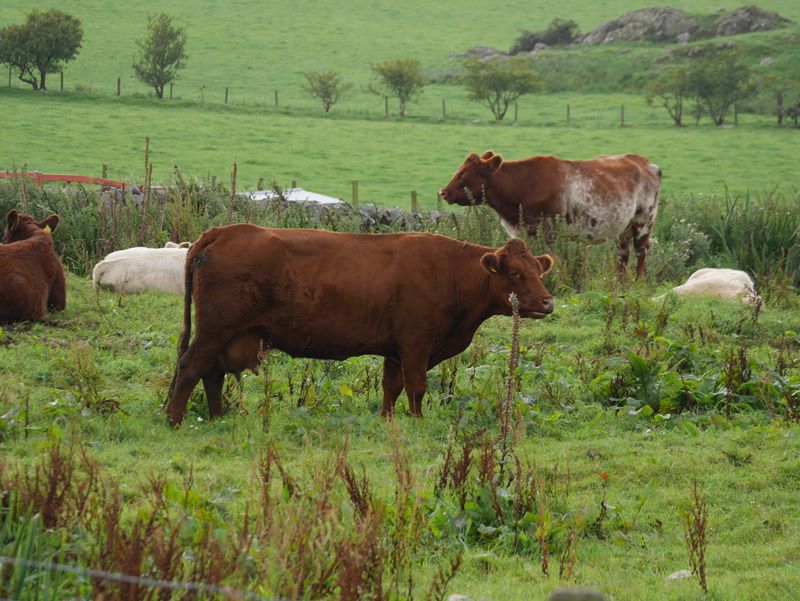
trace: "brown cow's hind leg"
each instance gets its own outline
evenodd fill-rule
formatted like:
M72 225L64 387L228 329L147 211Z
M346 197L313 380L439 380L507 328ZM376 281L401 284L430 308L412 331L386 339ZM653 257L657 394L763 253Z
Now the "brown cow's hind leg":
M652 225L640 228L634 230L633 244L637 255L637 265L636 272L638 278L645 274L645 266L646 256L650 246L650 242L649 238Z
M403 383L401 367L398 361L388 357L384 357L383 381L382 379L384 397L381 411L381 415L385 416L394 414L396 401L403 388Z
M179 359L174 389L167 408L169 423L173 426L179 426L185 417L188 400L197 383L214 367L219 354L227 340L222 344L215 344L208 340L199 340L195 338L184 355Z
M215 365L202 379L205 393L206 394L209 410L209 414L212 419L216 417L222 417L224 413L222 403L222 392L224 381L225 373L219 365Z

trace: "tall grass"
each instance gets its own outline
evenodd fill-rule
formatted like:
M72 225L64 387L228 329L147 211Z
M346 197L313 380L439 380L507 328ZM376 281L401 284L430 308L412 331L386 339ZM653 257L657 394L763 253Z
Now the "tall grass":
M83 275L90 273L93 265L109 252L141 243L141 231L148 231L147 246L162 246L166 240L195 240L206 228L232 222L247 222L269 227L298 227L348 232L430 231L492 247L501 246L508 238L494 212L482 205L459 212L424 211L415 213L371 207L356 208L346 205L336 208L290 204L282 200L264 205L242 200L230 207L230 192L214 180L186 182L176 170L173 183L144 204L128 196L117 198L78 188L59 190L37 188L17 181L0 184L0 214L14 208L24 209L23 203L39 217L55 212L62 218L54 239L65 266L72 272ZM710 266L739 268L751 273L759 283L777 288L800 285L800 213L796 209L800 200L800 190L788 193L696 195L663 198L652 236L653 243L647 260L650 280L675 282L685 278L695 268ZM527 240L533 253L550 252L557 260L550 281L555 290L580 290L593 283L608 287L613 279L616 251L614 242L590 246L569 236L562 224L555 224L552 244L547 244L540 238Z

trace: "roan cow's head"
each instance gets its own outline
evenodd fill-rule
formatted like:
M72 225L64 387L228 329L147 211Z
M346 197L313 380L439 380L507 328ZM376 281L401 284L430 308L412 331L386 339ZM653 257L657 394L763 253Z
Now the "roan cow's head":
M440 196L449 204L455 204L466 206L473 204L480 204L484 199L484 188L487 182L502 163L502 157L489 150L480 157L474 153L470 154L456 172L450 182L440 190Z

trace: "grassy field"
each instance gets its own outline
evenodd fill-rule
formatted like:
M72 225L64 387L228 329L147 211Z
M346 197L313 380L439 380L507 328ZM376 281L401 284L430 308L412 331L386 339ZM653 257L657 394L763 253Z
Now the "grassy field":
M665 576L688 567L680 512L688 505L692 480L696 480L709 509L707 568L711 599L792 599L800 593L796 485L800 467L800 429L769 414L785 412L779 402L766 406L751 382L737 391L731 419L726 418L722 375L728 353L743 348L755 383L782 359L795 367L800 346L798 312L770 304L756 321L743 303L707 300L683 300L672 306L649 300L661 290L635 286L616 299L598 289L559 297L554 315L543 322L524 322L516 453L545 474L563 474L569 488L564 519L582 519L587 530L579 537L573 578L562 583L595 587L615 600L704 598L694 580L666 581ZM10 325L2 333L0 355L0 445L7 475L13 465L31 465L54 440L86 444L106 476L118 482L124 499L134 503L147 478L156 474L179 487L191 469L197 498L223 512L230 526L241 518L257 457L269 444L279 449L287 470L302 486L310 487L309 476L341 442L342 432L350 432L350 462L370 479L375 497L391 504L394 489L387 428L379 416L379 361L368 356L340 363L292 360L278 353L269 360L273 392L272 420L268 432L261 429L262 377L244 375L242 390L229 389L230 416L208 423L205 405L197 396L184 428L172 432L159 408L170 379L182 302L178 297L152 293L121 298L93 291L88 280L69 276L69 308L39 324ZM435 522L443 510L431 495L447 447L458 434L492 427L493 406L505 379L511 326L509 318L496 318L483 325L470 351L460 358L452 395L448 393L446 371L438 368L429 373L429 397L422 422L399 415L397 425L431 523L450 524L457 516ZM502 538L466 539L444 533L426 543L442 552L465 545L464 565L448 590L491 600L541 599L558 585L558 547L554 545L549 577L541 575L539 552L512 553ZM703 375L707 398L689 412L670 405L668 373L681 373L673 361L679 355L686 356L684 378ZM660 373L661 391L651 399L624 367L631 352L640 354ZM603 382L614 373L625 380L623 398L610 398ZM608 508L599 528L589 528L598 518L605 485ZM417 576L427 580L435 560L431 556ZM786 376L798 377L793 366Z
M639 6L624 2L510 3L406 4L182 0L167 9L188 30L190 59L170 101L158 102L132 75L130 64L148 14L165 10L161 3L3 1L0 26L21 20L29 9L57 7L81 17L86 34L80 57L65 70L65 89L40 96L0 76L0 168L99 175L107 163L110 177L142 182L146 135L156 181L171 184L165 203L152 204L146 216L134 202L110 210L94 196L0 185L0 212L27 205L40 217L54 210L63 218L54 238L69 273L67 309L38 323L2 324L0 335L0 552L119 571L139 569L115 560L141 543L150 555L142 570L153 576L181 579L192 574L164 573L164 540L177 541L177 564L193 569L206 558L225 573L196 576L270 596L344 598L345 576L330 576L327 595L296 590L282 581L328 559L383 570L384 582L414 576L416 599L446 599L451 592L489 600L543 599L559 585L596 587L614 601L647 599L788 600L800 597L800 514L796 500L800 465L800 263L797 152L799 130L775 128L762 97L747 104L736 127L673 127L664 111L646 105L640 88L669 47L635 45L576 48L547 57L545 79L554 91L522 98L516 122L492 123L488 110L467 100L462 88L446 83L458 64L453 56L479 44L508 48L521 28L536 30L558 17L576 19L583 32ZM543 321L522 322L512 449L520 465L502 453L495 409L508 384L512 320L495 317L483 325L468 351L430 372L423 421L402 414L388 423L380 417L380 359L369 356L338 362L295 360L275 351L269 358L268 396L263 373L227 383L227 418L210 422L202 394L195 393L183 428L171 430L161 409L173 370L183 301L161 293L120 297L93 289L84 274L107 251L138 242L160 245L167 238L194 239L204 228L231 220L285 227L307 225L357 231L365 227L358 215L314 223L303 213L241 206L232 214L224 187L236 161L239 188L252 188L261 177L350 200L352 179L360 182L360 202L409 207L413 189L422 208L435 208L437 193L468 153L492 149L510 160L547 152L572 159L628 152L642 153L664 169L663 193L647 280L622 285L613 277L613 248L556 240L557 267L545 283L556 294L556 312ZM432 82L404 120L383 116L383 100L365 91L371 63L404 56L419 58ZM658 297L698 266L735 266L751 272L766 303L761 313L741 302ZM90 579L8 568L0 571L0 598L95 598ZM694 480L708 508L707 595L693 578L672 581L665 577L689 566L683 523ZM429 214L416 226L485 244L501 244L506 236L491 213L472 210L436 222ZM784 70L796 69L798 26L737 38L753 67L769 55ZM302 72L326 68L340 70L356 89L329 116L300 90ZM444 562L462 550L464 559L452 582L432 593ZM680 2L671 4L697 14L735 8L740 2ZM800 22L800 3L777 0L758 5ZM265 457L273 451L285 470L261 487ZM225 563L241 542L244 523L256 538L242 560ZM474 444L463 480L445 470ZM62 507L47 491L66 464L78 467L52 490L64 492ZM315 527L311 552L287 539ZM28 500L44 526L37 532L24 515ZM380 522L370 530L358 492ZM203 188L177 184L173 168ZM272 530L262 524L258 511L274 515ZM122 77L122 97L113 95L117 77ZM562 561L575 573L558 578ZM74 511L86 490L86 512ZM73 451L58 472L53 462ZM111 552L113 531L123 543ZM18 501L22 515L8 517ZM549 576L542 571L548 548Z

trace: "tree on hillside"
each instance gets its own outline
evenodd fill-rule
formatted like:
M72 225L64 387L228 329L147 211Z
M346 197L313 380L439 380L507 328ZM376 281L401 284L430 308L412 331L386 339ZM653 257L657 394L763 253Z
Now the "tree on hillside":
M186 41L186 33L185 28L173 26L172 19L169 15L162 13L155 17L148 16L147 35L144 39L136 41L139 50L133 66L136 77L144 83L154 88L157 97L162 99L165 85L177 79L177 72L185 66L185 61L188 57L185 51Z
M734 50L724 50L697 60L688 65L688 83L691 94L703 105L712 121L717 125L723 125L727 114L734 104L750 95L754 90L754 84L750 69L739 60L739 53Z
M530 60L522 58L514 58L494 57L486 60L470 59L463 63L466 72L462 77L462 82L469 94L469 99L484 103L489 107L496 121L502 121L511 103L515 102L520 96L540 90L542 86L538 73L532 68Z
M370 91L381 96L390 95L398 98L400 104L398 113L400 117L404 117L406 104L419 96L425 84L420 63L417 59L397 59L395 60L372 65L373 79L368 86Z
M775 112L777 120L777 126L782 127L789 107L785 107L785 102L800 86L800 82L787 76L772 73L760 77L759 82L762 87L770 92L775 101Z
M307 82L302 87L309 95L321 99L325 113L329 112L330 108L335 104L352 88L352 84L343 82L339 73L331 70L316 72L307 72L303 74Z
M691 91L688 78L688 70L684 67L678 67L667 72L649 86L646 98L648 105L652 105L656 100L665 108L677 127L683 126L684 101L688 99Z
M32 86L33 90L46 90L46 78L48 73L61 71L64 63L74 59L77 55L82 43L83 32L80 19L56 9L43 12L33 10L28 14L25 23L17 25L11 24L0 30L0 61L18 71L18 79Z

